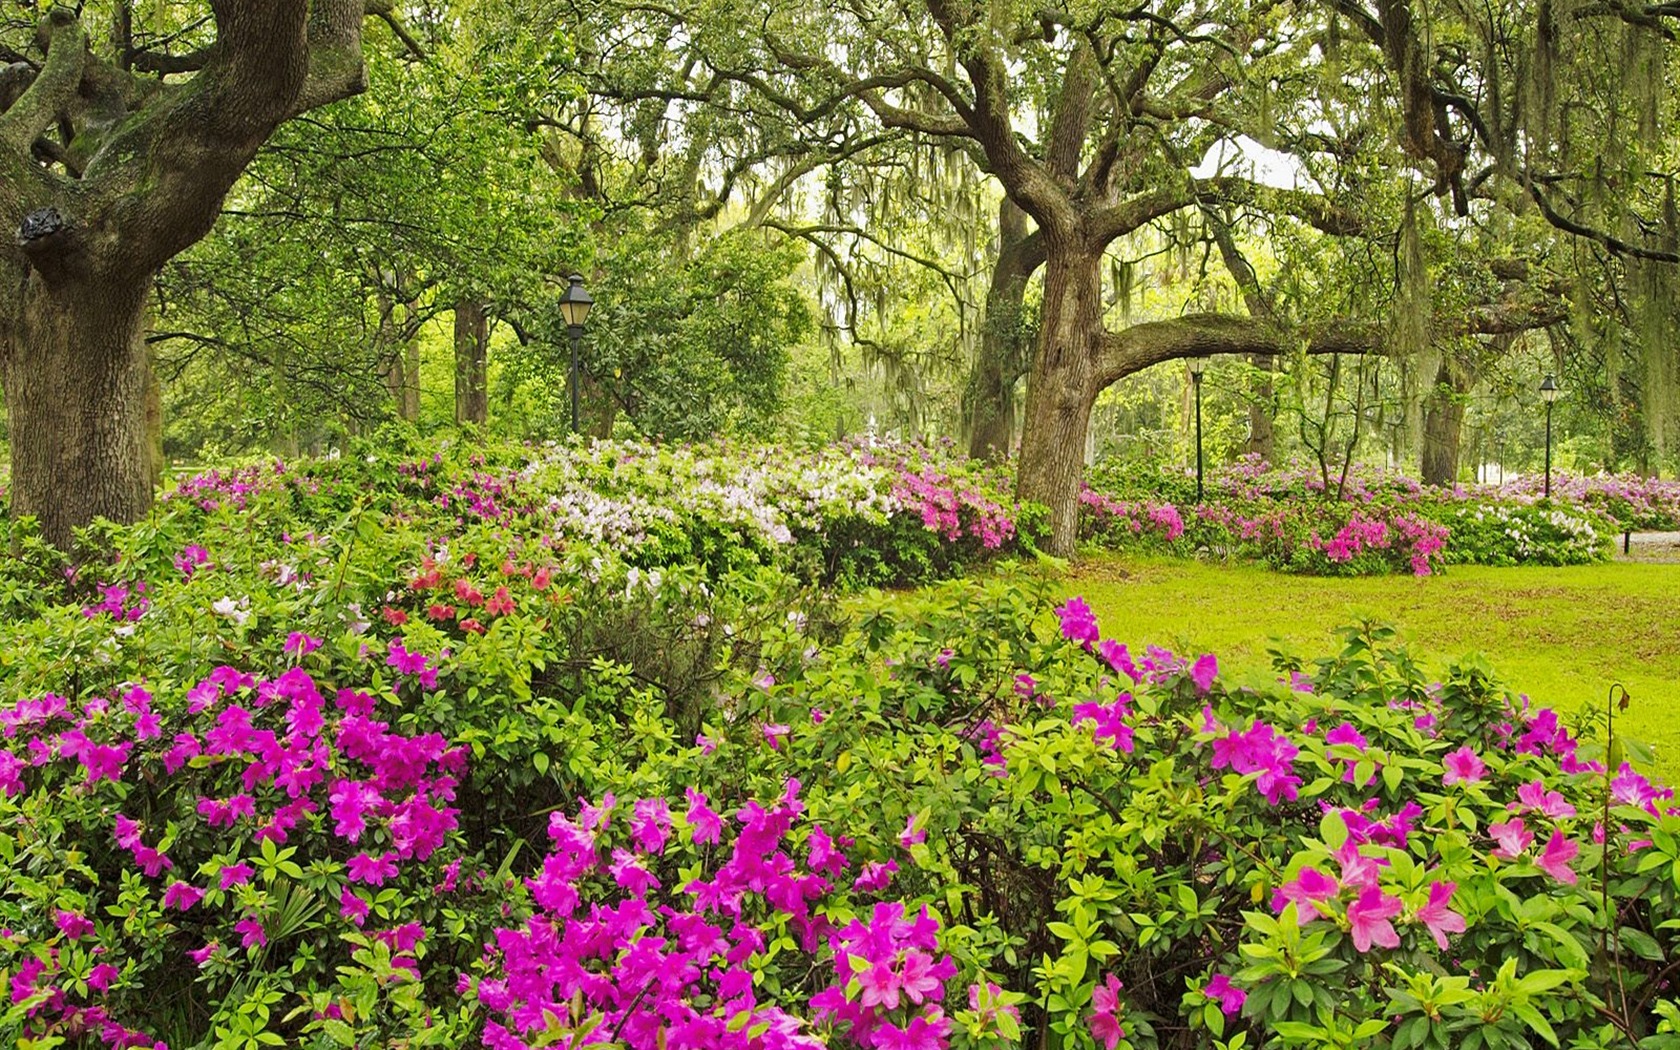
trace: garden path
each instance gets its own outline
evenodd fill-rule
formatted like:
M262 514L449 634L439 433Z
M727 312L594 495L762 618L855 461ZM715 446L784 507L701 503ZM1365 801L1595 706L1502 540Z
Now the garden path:
M1617 551L1617 557L1624 560L1666 562L1680 562L1680 532L1636 532L1629 537L1629 553L1624 555Z

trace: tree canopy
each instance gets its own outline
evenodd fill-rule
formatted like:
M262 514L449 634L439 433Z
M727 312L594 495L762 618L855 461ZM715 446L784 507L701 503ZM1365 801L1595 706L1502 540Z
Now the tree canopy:
M142 508L157 459L255 447L320 447L393 418L427 428L472 423L536 438L563 435L569 346L555 299L576 271L600 301L582 346L585 430L681 439L723 432L816 439L877 425L917 436L963 438L977 455L1017 455L1019 494L1048 504L1065 550L1093 419L1115 383L1186 356L1230 355L1227 410L1245 416L1248 451L1359 455L1360 439L1447 482L1525 392L1526 371L1558 371L1576 394L1569 410L1605 465L1660 471L1680 447L1680 361L1667 334L1680 322L1677 111L1680 14L1673 6L1530 0L1427 8L1409 0L1038 5L930 0L812 5L770 0L517 0L501 5L318 1L282 5L98 2L5 21L0 37L0 211L18 233L6 257L25 294L0 305L15 508L53 516L50 477L115 477L51 529ZM104 429L72 434L93 409L61 384L120 406ZM1182 380L1141 386L1169 399Z

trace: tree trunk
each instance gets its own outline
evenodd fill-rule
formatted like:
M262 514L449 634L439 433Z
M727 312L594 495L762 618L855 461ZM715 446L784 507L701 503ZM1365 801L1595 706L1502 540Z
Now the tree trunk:
M3 363L11 449L11 497L13 514L36 516L45 539L69 552L74 528L100 517L127 523L143 518L152 505L154 457L148 438L148 386L150 370L142 332L148 282L123 282L107 277L60 281L50 285L33 273L23 283L0 350Z
M1424 407L1421 464L1421 480L1428 485L1449 486L1457 481L1465 405L1462 395L1468 391L1469 383L1456 377L1455 370L1444 359L1437 374L1435 388Z
M1250 427L1245 453L1257 455L1269 463L1273 460L1275 452L1275 391L1270 375L1275 366L1275 356L1267 354L1254 354L1249 361L1253 366L1266 374L1262 377L1258 377L1250 393L1249 417Z
M1078 535L1078 501L1091 413L1098 390L1097 366L1103 338L1100 266L1103 252L1077 239L1069 246L1051 246L1045 266L1043 307L1039 339L1029 378L1016 497L1040 503L1050 509L1050 553L1066 557L1075 551Z
M1023 309L1026 285L1042 259L1029 239L1026 214L1006 198L999 206L999 253L988 290L979 350L965 387L962 406L970 456L997 461L1008 456L1016 423L1015 383L1028 369L1029 335L1024 326Z
M487 421L487 360L488 322L484 303L464 298L455 307L454 343L455 349L455 417L458 424L484 425Z
M404 348L403 355L405 359L404 382L399 410L401 419L412 422L418 421L420 416L420 380L421 360L419 340L417 336L409 339Z

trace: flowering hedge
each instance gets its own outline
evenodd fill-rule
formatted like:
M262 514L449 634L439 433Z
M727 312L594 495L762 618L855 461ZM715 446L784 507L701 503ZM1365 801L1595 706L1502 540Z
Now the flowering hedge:
M1202 550L1261 561L1281 570L1326 575L1360 575L1399 572L1427 575L1446 565L1585 564L1608 558L1612 535L1624 527L1659 527L1672 510L1680 521L1680 484L1567 478L1554 488L1555 500L1539 499L1523 486L1428 488L1402 475L1363 468L1351 471L1341 499L1329 498L1320 474L1297 467L1274 469L1252 457L1211 472L1202 502L1195 502L1193 482L1177 471L1097 468L1082 496L1082 535L1099 545L1190 553Z
M152 521L107 533L115 554L65 577L48 551L21 539L1 599L29 611L0 622L0 987L0 1040L23 1046L494 1046L995 1048L999 1047L1672 1046L1680 826L1665 789L1639 774L1644 749L1509 691L1475 658L1429 673L1376 625L1350 627L1338 652L1309 664L1278 653L1275 674L1234 681L1213 654L1177 654L1106 638L1083 602L1051 607L1054 581L1020 573L835 601L788 545L747 539L778 503L726 491L645 501L680 508L677 530L622 494L573 519L582 488L549 471L597 472L647 496L635 459L555 467L521 452L458 467L410 456L402 472L359 461L207 479L163 505Z

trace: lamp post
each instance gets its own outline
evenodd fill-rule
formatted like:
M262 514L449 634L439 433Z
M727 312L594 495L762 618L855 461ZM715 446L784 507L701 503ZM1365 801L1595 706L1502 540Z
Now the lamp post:
M1538 391L1546 406L1546 432L1544 496L1549 499L1551 495L1552 449L1552 406L1561 393L1552 374L1547 374Z
M1197 503L1203 502L1203 452L1201 396L1201 381L1207 365L1207 359L1203 357L1192 357L1187 360L1187 367L1193 383L1195 406Z
M571 433L576 434L579 428L579 349L585 323L594 301L584 288L582 275L572 274L569 278L569 286L560 298L560 311L567 326L571 348L570 375L570 407Z

